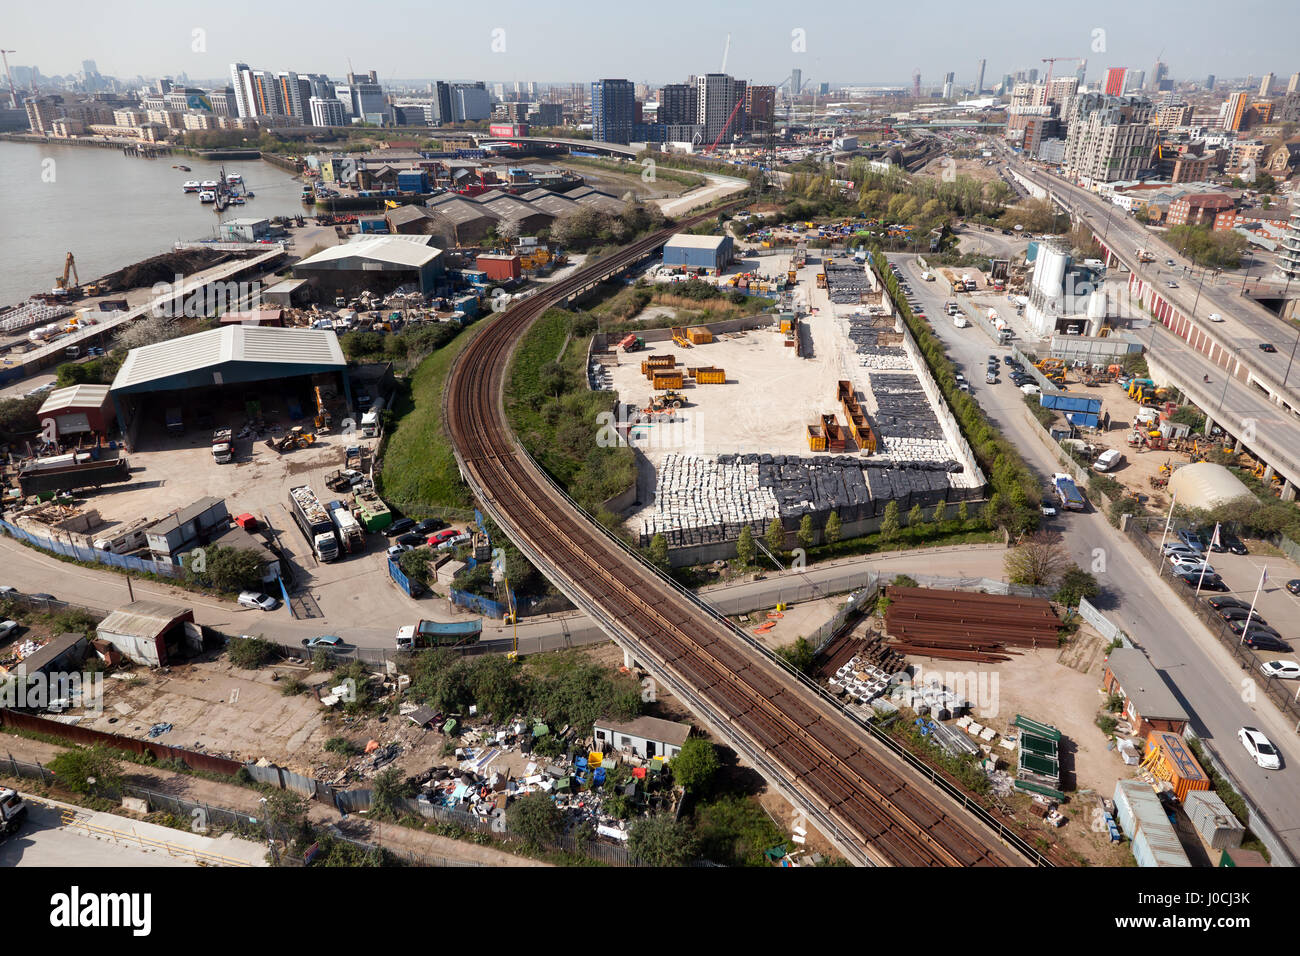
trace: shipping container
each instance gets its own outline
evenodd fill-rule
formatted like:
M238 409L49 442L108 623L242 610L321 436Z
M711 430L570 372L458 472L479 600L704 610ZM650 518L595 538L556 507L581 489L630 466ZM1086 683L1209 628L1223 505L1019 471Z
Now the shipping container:
M714 367L698 369L695 376L696 380L699 384L725 384L726 380L726 374L724 369Z
M827 451L827 446L826 438L820 425L807 425L807 440L811 451Z
M1153 732L1148 736L1144 751L1144 762L1155 777L1168 782L1173 786L1175 794L1180 802L1185 800L1190 792L1210 790L1210 780L1180 736L1166 732Z
M683 387L683 375L681 371L669 371L658 373L654 375L652 380L653 388L657 390L672 389L679 389Z
M1165 828L1143 825L1132 842L1132 853L1139 867L1151 868L1162 867L1171 868L1190 867L1191 864L1173 828L1166 822Z
M707 329L699 327L687 329L687 334L690 342L697 345L711 343L713 340L712 332Z
M1126 836L1132 839L1142 824L1147 821L1162 822L1168 827L1168 818L1162 804L1150 785L1140 780L1121 780L1117 782L1113 798L1116 805L1116 818Z
M825 414L821 416L823 429L826 436L827 449L832 452L843 452L846 447L846 443L843 431L837 420L833 414Z
M1218 867L1270 867L1269 863L1260 852L1235 848L1228 848L1223 850L1218 863Z
M1184 807L1191 821L1204 842L1211 848L1220 850L1239 847L1244 835L1244 828L1218 794L1211 790L1189 792L1184 801Z

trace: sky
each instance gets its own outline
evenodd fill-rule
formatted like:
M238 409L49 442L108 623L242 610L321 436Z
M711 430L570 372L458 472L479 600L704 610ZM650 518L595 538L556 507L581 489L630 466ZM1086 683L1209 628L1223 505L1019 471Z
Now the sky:
M84 59L95 60L101 74L127 78L186 74L193 80L225 78L236 59L258 69L345 74L351 62L359 72L375 69L382 83L410 79L573 82L613 76L658 84L723 69L755 83L780 84L797 66L806 82L905 84L918 69L925 85L941 83L944 73L955 72L957 84L973 84L979 58L987 58L986 86L1019 69L1045 69L1042 57L1087 57L1090 80L1112 65L1149 71L1159 55L1177 79L1277 74L1283 81L1300 68L1300 3L1253 0L1103 0L1075 3L950 0L851 0L830 4L767 0L678 0L587 2L503 0L480 4L378 0L313 0L309 4L270 0L193 3L188 0L133 0L126 4L63 0L54 18L41 3L16 4L0 26L0 45L11 50L10 65L36 65L46 76L78 72Z

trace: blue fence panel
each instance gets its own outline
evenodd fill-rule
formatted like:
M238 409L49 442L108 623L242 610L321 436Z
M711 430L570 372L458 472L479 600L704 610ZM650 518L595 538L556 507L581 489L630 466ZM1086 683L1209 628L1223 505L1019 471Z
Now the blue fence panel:
M180 576L180 568L168 563L115 554L92 548L84 548L65 542L45 538L26 531L7 521L0 520L0 527L13 537L50 552L82 561L114 566L143 573L150 573L173 578Z
M390 557L388 560L388 567L390 576L407 595L414 597L418 595L412 593L412 583L408 577L401 570L394 559Z
M507 613L506 606L496 601L477 595L457 590L453 588L450 592L453 603L459 606L472 610L485 616L500 619L505 617Z

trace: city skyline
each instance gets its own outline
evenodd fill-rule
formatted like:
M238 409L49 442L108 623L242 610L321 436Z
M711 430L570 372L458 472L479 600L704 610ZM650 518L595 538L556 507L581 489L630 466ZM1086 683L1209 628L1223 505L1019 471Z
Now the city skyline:
M528 4L506 0L480 20L439 24L439 8L396 0L386 9L403 20L424 15L439 29L431 41L415 30L394 36L351 30L339 39L347 8L327 0L311 18L238 0L223 6L220 23L204 23L205 12L147 0L135 9L149 29L126 28L108 35L87 2L74 0L57 33L24 8L13 17L1 41L11 50L10 65L35 66L47 77L79 73L84 60L96 62L100 74L124 79L183 74L200 83L226 76L229 62L257 62L267 69L345 75L352 68L377 70L383 82L399 84L435 78L552 83L588 82L595 76L616 76L656 85L721 69L725 50L727 74L775 85L797 67L808 81L838 85L905 85L919 68L924 86L941 86L945 74L954 72L956 88L973 86L980 60L987 60L985 87L1002 74L1044 67L1041 57L1070 55L1087 58L1090 80L1111 66L1142 70L1159 58L1177 79L1202 81L1204 77L1289 76L1298 66L1290 29L1258 31L1234 41L1215 19L1221 8L1206 0L1188 0L1175 20L1113 0L1095 3L1084 15L1068 23L987 15L961 24L961 30L934 29L944 16L969 17L969 10L953 0L942 0L921 10L886 7L830 16L759 0L743 21L732 10L669 2L648 19L639 12L572 3L573 16L592 12L575 34L572 16L537 24ZM1235 11L1242 16L1262 4L1246 2ZM234 26L257 21L257 32Z

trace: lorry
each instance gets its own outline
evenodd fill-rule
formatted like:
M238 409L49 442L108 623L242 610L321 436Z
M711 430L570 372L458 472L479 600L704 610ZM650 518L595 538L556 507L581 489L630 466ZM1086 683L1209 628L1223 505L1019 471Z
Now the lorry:
M17 791L11 788L0 788L0 840L16 833L25 816L27 809L26 805Z
M406 625L399 627L396 633L396 647L400 650L413 650L434 647L448 647L475 643L479 640L482 629L482 621L480 617L470 621L462 621L449 623L421 620L415 625Z
M1085 511L1085 500L1078 490L1072 477L1065 473L1055 473L1053 477L1053 486L1057 497L1063 509L1074 511Z
M1136 249L1136 257L1140 263L1155 262L1155 256L1144 248L1140 247Z
M128 460L119 450L95 447L89 450L72 452L61 455L25 460L18 467L18 486L23 495L40 495L63 491L69 492L88 487L96 487L130 480Z
M330 514L339 540L346 551L350 553L359 553L365 550L365 534L356 518L346 507L343 501L335 501L330 504Z
M212 455L216 463L230 463L232 459L232 443L233 437L231 428L215 429L212 435L211 444Z
M371 407L363 413L360 424L362 436L368 438L377 437L380 432L380 417L385 404L383 398L379 398L372 403Z
M310 487L305 485L291 488L289 494L289 503L290 511L318 561L327 562L337 559L339 555L339 546L335 531L335 526L327 510Z

